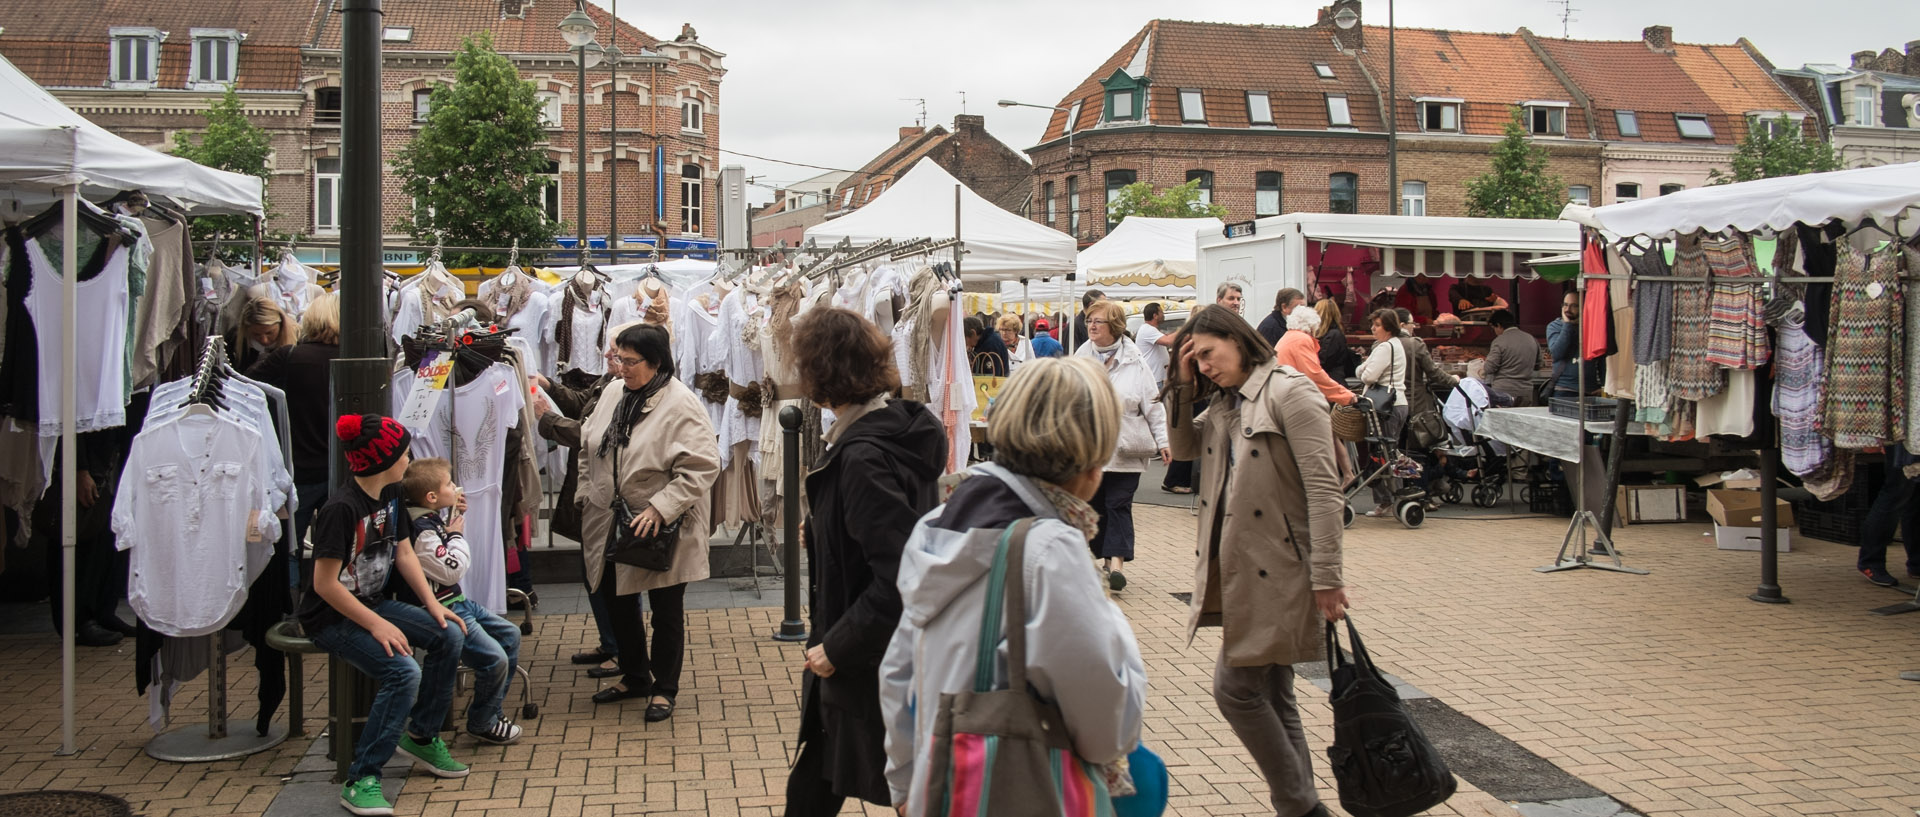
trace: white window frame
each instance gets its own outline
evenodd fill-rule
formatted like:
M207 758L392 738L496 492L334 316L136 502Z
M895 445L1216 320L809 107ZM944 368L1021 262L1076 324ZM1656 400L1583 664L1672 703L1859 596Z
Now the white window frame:
M1352 115L1347 95L1343 93L1330 93L1325 95L1330 128L1353 128L1353 123Z
M166 32L150 27L113 27L109 29L110 41L110 63L109 86L118 89L154 87L157 81L160 44L166 40ZM134 71L123 65L122 46L125 40L145 40L144 66L133 66Z
M1205 124L1206 120L1205 101L1203 92L1199 89L1180 89L1179 94L1181 121L1185 124Z
M542 191L542 210L552 222L562 222L561 209L565 200L562 179L561 166L558 161L552 161L553 171L540 174L545 181Z
M1215 175L1213 171L1201 169L1188 170L1188 182L1199 180L1204 183L1198 188L1199 196L1196 202L1199 206L1204 207L1212 204L1213 186L1215 179Z
M221 91L227 86L237 82L239 49L246 36L234 29L212 29L194 28L189 31L193 38L187 86L190 90L209 91ZM224 50L227 70L224 76L203 77L207 59L202 50L208 46L215 46Z
M316 157L314 161L314 231L318 234L337 234L339 230L339 212L341 185L340 159L336 157ZM324 188L329 192L329 206L323 204L321 193ZM322 162L331 162L332 171L327 171L322 169Z
M1636 110L1615 110L1616 127L1622 137L1640 137L1642 133L1639 126Z
M1083 100L1075 100L1068 110L1063 132L1066 133L1074 133L1077 129L1077 122L1080 116L1083 105Z
M1676 182L1661 183L1657 189L1658 195L1662 197L1685 191L1687 188L1685 184Z
M850 186L845 191L841 205L843 209L851 208L852 199L856 189Z
M680 109L682 120L681 127L682 133L704 133L704 104L700 99L692 97L682 97L680 105Z
M1107 121L1132 121L1138 119L1138 104L1135 90L1120 90L1109 93L1109 97L1114 100L1116 110L1106 111ZM1125 114L1118 112L1119 103L1123 100L1126 102L1128 107Z
M1068 176L1066 182L1066 193L1068 200L1068 212L1069 234L1078 239L1081 221L1080 211L1081 201L1080 180L1079 176Z
M413 39L413 28L409 26L384 26L382 30L382 41L390 43L411 43Z
M423 125L427 122L430 115L430 100L434 87L415 88L409 98L412 108L411 117L411 123L415 125ZM421 101L424 97L427 101L427 105L423 108Z
M1464 100L1456 98L1416 98L1421 129L1426 132L1457 133L1461 131L1461 116ZM1428 113L1431 108L1441 110L1441 125L1437 127L1428 127ZM1450 113L1453 124L1449 127L1445 124Z
M1640 200L1643 192L1643 186L1636 182L1617 182L1614 186L1614 203L1636 201ZM1623 188L1632 188L1632 195L1623 195Z
M1274 126L1272 111L1270 93L1263 91L1247 91L1246 96L1249 122L1251 126Z
M540 91L535 94L540 103L541 126L545 129L558 129L562 127L564 121L563 102L564 96L558 92L550 91Z
M1316 62L1313 66L1316 76L1321 79L1334 79L1335 75L1329 63L1320 63Z
M1706 115L1702 114L1675 113L1675 119L1679 134L1684 139L1713 139L1714 135L1711 124ZM1689 133L1689 124L1697 124L1705 133Z
M1424 217L1426 213L1427 193L1427 185L1425 181L1410 180L1402 182L1400 214L1404 216Z
M1526 112L1526 123L1529 134L1533 136L1565 137L1567 133L1567 111L1569 104L1565 102L1533 100L1525 102L1523 106ZM1539 112L1546 114L1545 130L1535 129L1536 116Z
M1852 92L1850 116L1854 120L1851 124L1863 127L1878 127L1881 123L1878 113L1880 92L1879 88L1870 83L1864 81L1855 84Z
M704 169L693 163L682 163L680 180L681 208L680 228L682 235L703 235L704 221ZM685 175L688 167L699 168L699 177L689 177Z
M1280 215L1284 200L1283 196L1285 181L1284 173L1280 171L1255 171L1255 216L1259 217ZM1270 190L1265 190L1260 187L1260 176L1266 173L1272 173L1280 183ZM1263 200L1270 195L1272 200L1272 205L1271 209L1263 207Z
M1043 181L1042 186L1043 209L1045 216L1045 224L1050 227L1055 226L1057 217L1057 203L1054 194L1054 185L1052 181Z
M1590 206L1592 193L1590 187L1585 185L1573 185L1568 188L1567 196L1568 195L1569 202L1586 206Z

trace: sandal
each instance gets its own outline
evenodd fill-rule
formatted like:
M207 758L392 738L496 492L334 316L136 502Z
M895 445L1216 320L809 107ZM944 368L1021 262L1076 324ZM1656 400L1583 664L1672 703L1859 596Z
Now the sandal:
M1190 495L1195 493L1195 489L1191 487L1174 487L1164 489L1169 493L1181 495Z

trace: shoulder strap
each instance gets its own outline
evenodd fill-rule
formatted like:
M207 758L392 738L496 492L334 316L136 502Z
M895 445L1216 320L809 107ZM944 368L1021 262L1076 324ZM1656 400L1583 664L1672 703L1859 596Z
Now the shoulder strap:
M974 692L981 693L993 691L995 658L1003 624L1009 652L1009 689L1026 690L1026 681L1024 559L1025 543L1034 519L1026 518L1012 523L1003 531L988 578L987 596L983 608L981 632L977 647ZM1006 579L1010 571L1015 575L1011 583Z

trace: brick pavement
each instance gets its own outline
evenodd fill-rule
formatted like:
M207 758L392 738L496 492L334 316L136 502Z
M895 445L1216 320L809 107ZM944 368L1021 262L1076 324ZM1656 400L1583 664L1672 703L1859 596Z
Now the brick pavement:
M1920 667L1919 617L1872 618L1865 609L1899 600L1851 574L1852 549L1804 539L1781 558L1781 583L1795 604L1769 607L1745 600L1757 580L1757 555L1716 551L1698 524L1628 527L1619 537L1630 564L1654 571L1643 577L1584 571L1541 576L1530 569L1550 560L1565 525L1558 520L1431 521L1419 532L1364 518L1348 534L1348 574L1371 651L1393 673L1648 815L1911 814L1920 803L1920 752L1909 734L1920 685L1893 679L1896 671ZM596 686L564 658L591 638L585 615L545 616L528 648L542 712L517 747L454 746L475 772L460 782L412 776L398 805L399 814L485 817L659 814L770 816L779 812L786 768L786 743L797 723L796 648L769 640L781 614L777 608L692 611L681 709L668 724L645 725L640 706L596 709L586 698ZM5 636L0 643L10 694L0 708L0 765L10 771L0 789L81 788L123 795L145 815L261 814L307 745L297 741L251 758L201 765L164 764L144 757L145 703L132 697L129 650L80 650L80 756L54 759L59 723L59 646L48 636ZM1193 519L1183 508L1139 507L1140 553L1121 601L1139 635L1152 683L1146 733L1174 769L1174 815L1265 814L1265 787L1213 707L1209 680L1218 634L1204 631L1191 647L1181 637L1185 608L1167 594L1190 590ZM1303 680L1298 689L1317 754L1331 735L1325 696ZM1438 813L1481 817L1516 811L1470 786ZM255 678L244 654L231 670L235 715L247 716ZM200 719L204 685L193 684L176 701L176 726ZM309 663L310 689L323 690L320 667ZM309 699L309 716L319 718L325 703Z

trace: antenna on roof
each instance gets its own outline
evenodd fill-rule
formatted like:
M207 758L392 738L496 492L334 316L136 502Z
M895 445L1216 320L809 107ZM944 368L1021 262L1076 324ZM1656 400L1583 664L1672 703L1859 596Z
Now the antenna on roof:
M927 116L927 104L925 98L900 98L900 101L904 101L917 102L919 107L919 115L915 123L916 127L925 127Z
M1552 4L1560 7L1559 17L1563 27L1563 38L1570 38L1570 24L1579 20L1571 15L1582 10L1571 6L1572 0L1547 0Z
M957 92L960 97L961 103L961 113L963 116L966 112L966 100L967 92L963 91L959 91Z

